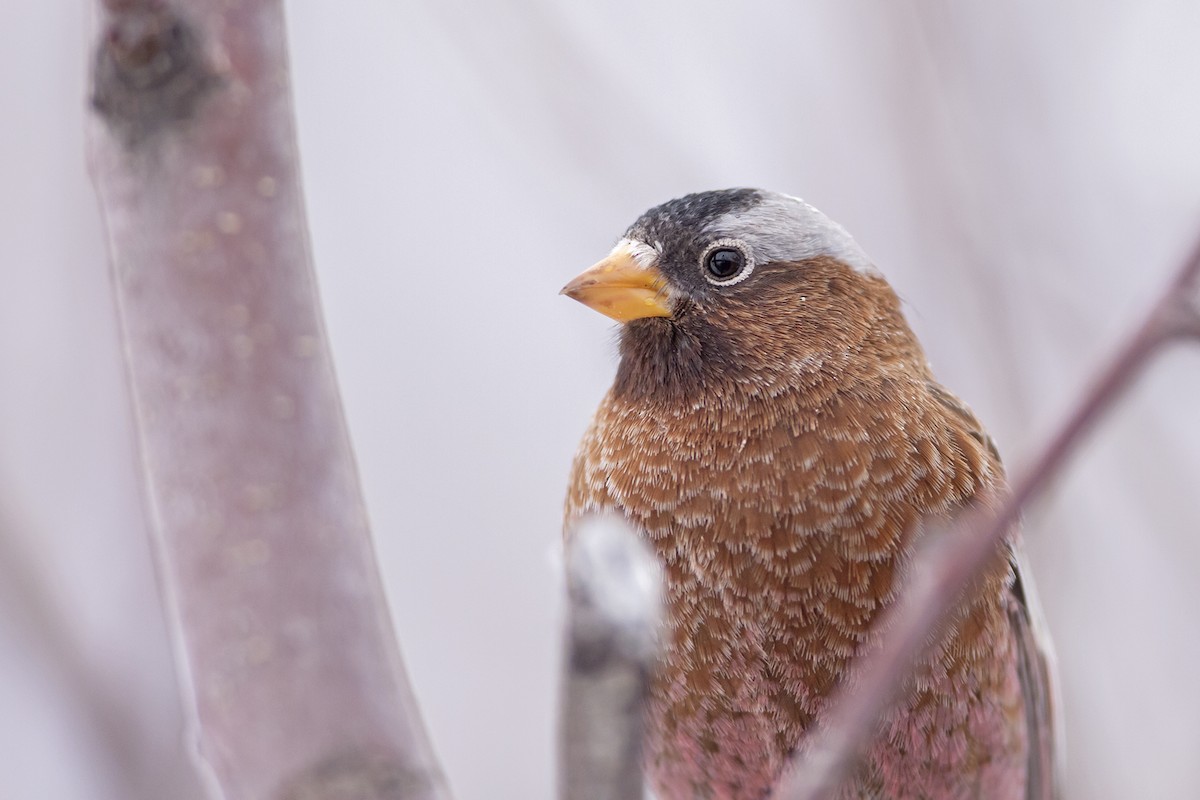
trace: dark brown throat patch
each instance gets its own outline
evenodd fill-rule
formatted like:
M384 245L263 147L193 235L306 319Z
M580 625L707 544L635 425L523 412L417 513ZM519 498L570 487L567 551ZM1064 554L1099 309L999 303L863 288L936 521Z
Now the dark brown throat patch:
M613 386L615 397L630 401L649 401L672 404L696 397L718 382L722 371L732 368L733 362L729 349L718 331L696 319L689 319L686 325L668 318L648 318L628 322L621 332L620 347L621 359Z

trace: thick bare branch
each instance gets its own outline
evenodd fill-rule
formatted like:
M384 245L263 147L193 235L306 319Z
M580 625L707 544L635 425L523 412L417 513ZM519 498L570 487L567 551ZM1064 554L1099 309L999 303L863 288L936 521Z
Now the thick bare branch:
M585 519L572 534L567 554L568 608L561 730L560 796L565 800L643 800L641 753L643 707L656 655L660 616L661 569L652 553L625 522L614 516Z
M1027 469L1014 481L1012 490L993 511L975 509L955 523L955 534L926 537L933 543L915 561L910 582L897 606L879 624L884 633L879 649L866 659L853 681L834 698L828 718L811 743L805 746L774 795L778 800L815 800L832 797L870 740L881 715L916 658L969 583L980 575L1005 533L1017 522L1020 513L1050 485L1083 437L1118 400L1164 342L1196 328L1195 295L1200 279L1200 241L1165 293Z
M279 0L202 0L176 5L158 0L106 0L101 4L93 86L92 167L106 225L163 589L171 608L199 750L228 800L354 798L442 798L447 796L405 676L387 614L314 287L296 158L282 10Z

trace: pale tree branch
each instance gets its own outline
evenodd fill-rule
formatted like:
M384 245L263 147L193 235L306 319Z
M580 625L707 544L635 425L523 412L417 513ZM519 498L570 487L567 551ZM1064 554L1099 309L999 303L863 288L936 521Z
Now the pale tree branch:
M954 534L926 537L932 544L921 552L913 565L912 577L899 602L878 625L883 632L879 648L856 670L854 682L846 686L832 699L831 712L811 743L805 745L773 796L779 800L815 800L832 797L853 769L906 674L965 589L983 571L1005 535L1017 521L1021 512L1050 486L1084 436L1108 412L1165 343L1200 330L1196 298L1200 280L1200 240L1163 295L1030 464L1013 483L1012 489L991 511L982 507L969 511L953 523Z
M296 155L283 18L280 0L198 0L178 5L158 0L101 1L94 67L90 162L105 222L163 592L179 651L186 706L213 790L229 800L448 797L402 666L379 578L314 286Z
M661 571L654 555L628 524L616 517L606 516L585 519L572 531L567 552L568 608L565 635L564 678L560 732L560 797L564 800L643 800L641 757L644 703L656 657L661 613Z

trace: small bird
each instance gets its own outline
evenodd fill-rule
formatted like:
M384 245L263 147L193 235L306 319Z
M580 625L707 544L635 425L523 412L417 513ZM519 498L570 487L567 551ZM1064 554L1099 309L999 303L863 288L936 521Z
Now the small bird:
M565 506L566 531L586 512L619 511L643 534L664 566L666 618L663 652L648 699L644 762L658 800L759 800L768 796L794 753L828 710L830 696L879 640L873 625L895 600L924 517L946 517L1003 489L1005 478L995 445L970 410L937 382L889 284L845 230L800 199L759 189L733 189L692 194L657 206L636 219L608 256L567 284L563 293L620 322L620 365L574 460ZM921 658L839 798L1045 800L1054 797L1056 748L1050 653L1015 531L956 609L937 643Z

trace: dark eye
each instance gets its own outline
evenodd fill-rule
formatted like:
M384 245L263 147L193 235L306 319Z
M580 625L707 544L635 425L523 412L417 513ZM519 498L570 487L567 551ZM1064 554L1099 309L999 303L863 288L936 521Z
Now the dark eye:
M745 268L746 264L745 256L740 249L729 247L719 247L709 252L705 259L704 267L708 278L711 282L722 283L727 282L741 274Z

